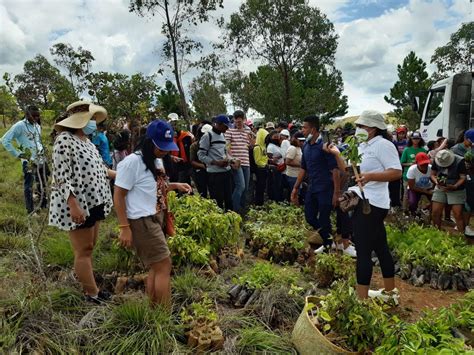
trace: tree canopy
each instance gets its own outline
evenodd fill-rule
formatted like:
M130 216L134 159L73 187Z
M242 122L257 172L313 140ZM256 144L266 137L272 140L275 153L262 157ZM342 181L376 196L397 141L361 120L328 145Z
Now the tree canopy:
M231 15L230 22L226 24L227 36L227 43L231 44L240 55L247 55L255 59L263 60L266 64L278 71L280 75L283 103L282 112L279 116L289 117L296 113L292 94L293 80L296 71L303 69L304 65L310 68L325 65L333 67L337 45L337 36L334 30L334 26L318 8L308 5L305 0L246 0L240 7L239 11ZM317 107L313 107L313 113L317 112Z
M420 107L424 107L427 96L428 90L431 85L431 81L426 70L426 64L422 59L417 57L415 52L411 51L404 59L402 64L397 66L398 75L398 79L390 90L389 96L384 96L385 101L395 107L394 111L397 117L409 125L412 129L418 127L419 121L419 114L412 115L411 110L405 108L410 107L415 96L420 98Z
M443 46L437 48L431 58L431 63L436 65L437 71L434 77L437 80L446 77L455 73L466 72L472 71L474 27L474 22L471 22L462 24L458 31L452 34L448 43Z

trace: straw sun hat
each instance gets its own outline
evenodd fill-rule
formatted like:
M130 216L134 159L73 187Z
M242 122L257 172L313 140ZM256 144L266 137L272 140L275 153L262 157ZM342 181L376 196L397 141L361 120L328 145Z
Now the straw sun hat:
M66 128L80 129L84 128L91 119L95 117L97 124L101 123L103 121L107 118L107 112L105 108L101 106L91 103L87 101L78 101L69 105L67 108L68 117L55 124L55 128L68 127Z

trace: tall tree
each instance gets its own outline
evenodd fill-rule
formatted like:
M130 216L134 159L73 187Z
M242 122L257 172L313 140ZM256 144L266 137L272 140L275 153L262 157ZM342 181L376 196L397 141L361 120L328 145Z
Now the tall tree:
M284 113L284 106L283 83L280 71L268 65L260 66L256 71L249 74L249 89L251 92L249 99L250 108L251 107L263 115L267 121L273 121L277 119L284 119L288 117Z
M94 59L91 52L80 47L76 50L69 44L61 43L57 43L50 48L50 54L54 57L54 61L57 65L65 70L70 83L74 89L76 96L81 96L87 85L87 81L86 78L89 73L91 68L91 64Z
M19 110L14 96L13 96L5 85L0 85L0 114L2 117L3 126L6 127L7 121L8 119L12 122L16 120L19 115Z
M426 63L420 58L416 56L415 52L411 51L404 59L402 65L397 65L398 79L390 90L390 96L384 96L385 101L395 107L394 113L400 118L401 118L404 107L411 106L411 104L415 96L420 97L420 107L423 107L427 97L427 93L431 83L429 76L426 70Z
M229 95L234 109L241 109L245 112L249 111L250 106L252 91L250 85L250 78L241 71L237 69L238 70L231 70L223 73L220 77L220 79L224 93Z
M195 27L200 22L208 21L210 12L216 10L218 6L222 6L222 0L130 0L129 12L134 12L141 16L148 14L154 15L157 14L164 20L162 27L162 32L165 36L166 40L163 46L163 54L168 60L172 60L172 66L176 84L180 97L182 111L185 119L189 121L189 116L184 89L183 90L182 79L183 69L190 54L201 49L203 44L193 39L188 35Z
M344 87L341 72L333 67L311 64L313 65L305 65L295 73L295 87L294 100L295 104L294 117L301 118L316 113L321 117L321 124L326 125L332 123L334 117L339 117L345 115L348 109L347 96L343 94Z
M77 98L72 87L65 77L61 75L58 69L49 63L49 61L42 55L38 54L35 58L24 63L23 72L16 75L12 80L9 74L4 74L7 84L16 98L19 106L23 108L31 104L35 104L44 109L52 109L57 111L66 106Z
M473 46L474 40L474 22L469 22L461 25L458 31L452 34L449 42L445 45L437 48L431 58L431 63L436 64L437 70L434 76L435 81L455 73L473 71L473 66L474 50Z
M293 112L291 91L293 73L304 65L310 63L333 66L337 44L337 36L334 30L334 26L318 8L309 6L307 0L246 0L240 7L239 12L231 14L230 22L226 25L227 33L227 42L234 46L235 50L242 55L248 55L256 59L262 60L279 71L283 85L283 113L288 118Z
M160 116L164 117L171 113L176 113L180 116L184 116L180 102L180 96L178 91L171 81L166 80L165 85L159 92L157 96L157 112Z
M100 104L107 108L111 117L115 118L119 117L148 119L149 113L153 111L153 107L159 88L155 81L155 76L145 76L139 73L128 76L124 74L103 72L88 74L88 84L89 94Z
M203 72L201 75L193 79L190 85L190 92L195 113L200 119L209 119L222 113L226 113L226 105L225 100L220 91L216 83L216 78L210 73Z

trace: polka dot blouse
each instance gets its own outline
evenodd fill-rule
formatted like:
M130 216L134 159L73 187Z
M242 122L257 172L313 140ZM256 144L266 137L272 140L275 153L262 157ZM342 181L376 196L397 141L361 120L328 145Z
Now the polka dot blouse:
M103 164L102 159L95 146L91 143L89 139L83 140L70 132L62 132L56 139L54 143L53 154L52 158L53 162L53 177L49 217L49 224L63 230L73 230L80 226L72 221L69 208L67 204L67 199L71 193L75 196L79 204L88 217L90 209L103 204L105 215L109 213L112 207L112 200L109 182L106 168Z

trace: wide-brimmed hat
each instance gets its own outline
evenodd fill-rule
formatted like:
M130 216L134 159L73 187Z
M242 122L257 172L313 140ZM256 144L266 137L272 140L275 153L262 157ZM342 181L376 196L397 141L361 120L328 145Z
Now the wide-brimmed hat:
M438 152L435 157L435 161L438 166L444 168L448 167L453 164L454 160L455 162L455 156L454 154L451 150L445 149Z
M82 101L77 101L69 105L66 110L70 114L63 121L57 122L55 126L66 127L75 129L79 129L84 128L87 124L89 120L95 117L97 125L103 121L107 118L107 112L105 108L99 105L96 105L90 102L80 100Z
M204 134L209 132L212 131L212 125L208 124L204 124L201 128L201 133L203 133Z
M280 135L287 136L285 137L290 137L290 133L287 129L283 129L280 133Z
M148 125L146 132L146 136L152 140L155 146L161 150L166 151L178 151L179 149L173 139L174 135L173 129L169 123L161 120L155 120Z
M363 125L369 127L373 127L378 128L382 130L386 130L387 129L387 125L385 123L385 119L382 113L379 112L374 110L365 110L367 111L363 111L359 117L355 122L356 125Z
M273 122L267 122L265 128L268 129L275 129L275 126Z
M179 119L179 117L177 113L170 113L167 117L170 123L171 122L178 121Z

